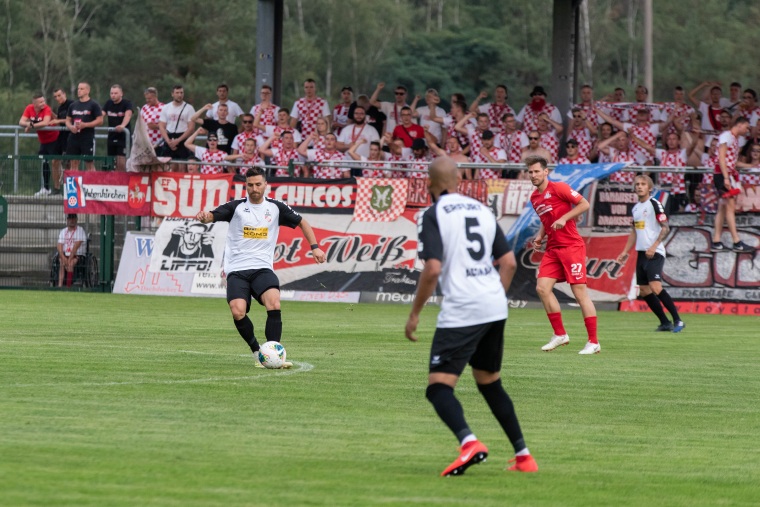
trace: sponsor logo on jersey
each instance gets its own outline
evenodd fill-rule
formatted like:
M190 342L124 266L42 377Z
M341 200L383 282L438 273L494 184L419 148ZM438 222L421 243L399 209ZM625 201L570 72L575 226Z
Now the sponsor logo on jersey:
M264 240L268 239L268 228L264 227L259 227L243 226L243 239L255 239Z
M553 210L553 206L545 204L539 204L535 209L536 213L540 216Z
M641 220L643 221L634 221L634 225L635 229L637 229L641 230L645 229L646 224L645 221Z

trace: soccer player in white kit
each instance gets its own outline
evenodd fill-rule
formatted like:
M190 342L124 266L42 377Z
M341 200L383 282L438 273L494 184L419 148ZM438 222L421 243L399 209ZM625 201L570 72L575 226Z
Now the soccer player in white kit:
M325 262L325 254L319 247L313 230L307 221L286 204L278 200L265 197L267 183L263 169L253 167L246 172L246 182L247 198L234 200L222 205L211 211L201 211L195 218L203 223L229 221L229 226L224 255L224 269L227 279L227 300L238 332L248 345L256 358L260 346L255 337L253 324L248 317L252 297L267 309L265 333L267 341L280 341L282 333L279 281L273 270L274 251L278 237L279 227L283 225L292 228L299 227L310 246L313 259L318 263ZM292 367L292 363L286 363L283 367ZM261 366L256 359L255 366Z
M457 193L460 176L455 162L446 156L435 160L429 167L428 189L434 203L420 218L418 246L419 256L425 263L417 285L417 292L405 329L406 338L414 342L420 313L439 282L444 297L431 347L428 384L426 395L440 417L460 442L460 456L442 472L441 476L461 476L469 466L484 461L489 449L474 436L464 417L462 406L454 395L454 389L463 370L469 364L479 390L508 437L515 451L514 464L509 471L536 472L538 468L526 445L510 398L501 384L500 373L503 353L504 331L508 310L506 292L510 285L516 269L515 257L489 208L475 200Z
M616 259L621 265L627 261L631 247L635 244L637 255L636 274L640 295L660 321L660 325L655 331L671 331L677 333L683 330L685 326L670 295L662 286L662 270L664 265L666 252L663 242L670 230L663 205L650 194L655 185L649 176L639 175L634 178L634 189L639 201L632 209L633 219L633 228L622 253ZM668 319L663 310L663 304L673 317L673 324Z

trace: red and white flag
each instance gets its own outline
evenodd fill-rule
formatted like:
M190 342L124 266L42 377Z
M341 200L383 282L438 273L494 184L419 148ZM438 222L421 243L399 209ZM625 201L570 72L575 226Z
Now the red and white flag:
M408 181L404 179L382 178L357 178L357 196L354 211L353 220L369 222L373 221L386 222L395 221L404 212L407 203Z

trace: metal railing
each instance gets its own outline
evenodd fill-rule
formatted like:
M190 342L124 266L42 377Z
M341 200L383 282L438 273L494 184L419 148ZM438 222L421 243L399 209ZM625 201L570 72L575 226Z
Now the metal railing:
M25 132L25 128L18 125L0 125L0 138L13 138L13 153L7 153L1 154L16 156L20 155L19 151L20 147L20 140L26 138L38 139L36 132L41 131L70 131L65 126L54 126L37 129L33 132ZM97 155L97 145L96 141L99 139L107 139L107 134L113 132L117 132L115 128L109 127L95 127L95 136L93 142L93 156ZM121 132L125 134L126 144L125 152L128 158L131 152L132 137L129 128L124 128ZM18 170L19 172L18 159L14 163L14 181L18 181ZM13 191L18 191L16 187Z

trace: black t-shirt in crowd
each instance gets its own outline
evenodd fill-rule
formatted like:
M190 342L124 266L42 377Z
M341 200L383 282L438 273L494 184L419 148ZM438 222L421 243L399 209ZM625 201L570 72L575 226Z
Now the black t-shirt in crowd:
M64 103L60 104L57 110L57 119L61 120L65 120L68 114L69 107L75 102L68 98ZM66 130L59 131L59 141L65 142L70 132L67 128Z
M121 125L127 111L133 110L132 104L129 100L122 98L122 100L117 104L110 99L103 105L103 111L106 115L107 119L107 126L112 128ZM126 135L125 133L109 132L109 138L122 137ZM127 128L131 130L131 126L127 124Z
M216 133L218 140L218 149L228 154L231 154L232 148L232 142L239 132L237 127L234 123L230 122L222 124L213 119L204 119L202 126L203 129L210 133Z
M72 123L76 124L77 121L86 122L91 122L102 115L102 111L100 105L92 99L84 102L78 100L73 102L69 108L67 116L72 119ZM83 138L87 137L94 138L95 133L95 129L91 127L82 129L78 134L71 134L80 136Z

